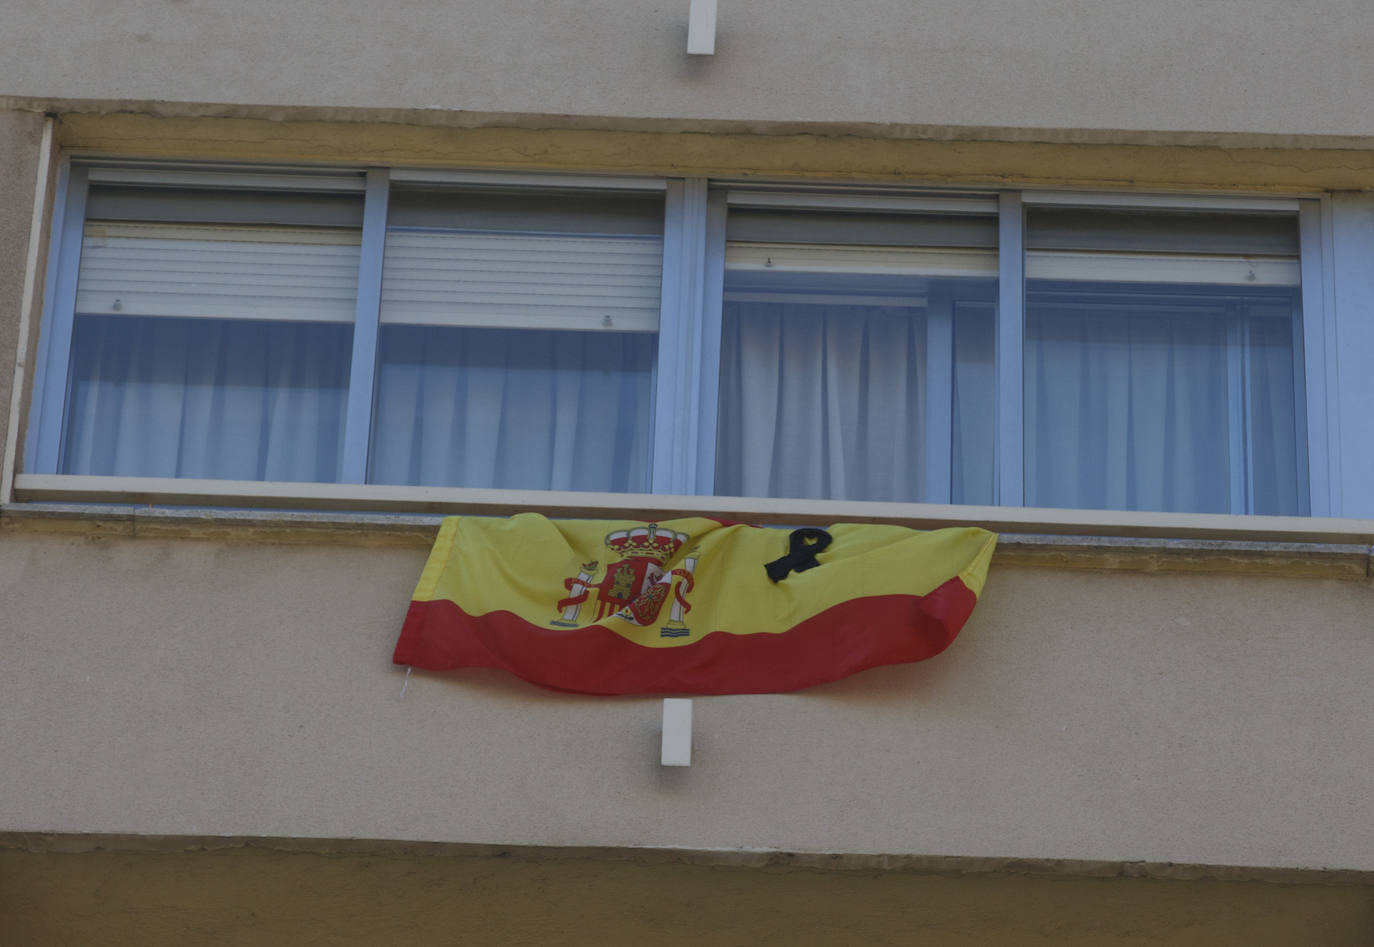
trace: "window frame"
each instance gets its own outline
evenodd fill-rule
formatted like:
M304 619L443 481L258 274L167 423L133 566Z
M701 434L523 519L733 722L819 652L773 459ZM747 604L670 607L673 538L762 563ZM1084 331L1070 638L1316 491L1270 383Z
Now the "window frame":
M1326 303L1330 296L1326 270L1329 265L1329 240L1323 239L1327 211L1323 198L1216 194L1148 193L1027 189L1022 192L1021 235L1025 228L1025 211L1033 206L1128 211L1184 211L1230 213L1284 213L1296 215L1299 237L1301 319L1295 335L1295 352L1300 352L1302 384L1295 385L1295 415L1300 452L1307 462L1300 483L1307 490L1299 499L1308 517L1328 517L1339 513L1332 501L1333 492L1331 478L1334 467L1330 454L1333 444L1328 425L1328 399L1320 396L1328 387L1328 339L1334 337L1332 308ZM1233 479L1243 472L1231 469ZM1233 508L1235 514L1252 515Z
M712 302L701 331L712 333L716 356L705 369L704 383L714 392L719 392L719 343L723 322L726 225L730 209L811 212L839 211L922 214L992 218L999 231L998 284L1000 293L1003 264L1000 239L1002 196L996 192L956 190L944 192L913 188L869 188L851 185L843 188L823 184L810 188L751 183L717 185L712 189L722 207L708 244L716 258L721 281L713 287ZM952 505L952 450L954 313L958 305L967 301L944 295L939 304L927 307L927 361L924 462L925 495L911 502ZM696 448L703 463L698 467L695 493L714 494L717 444L715 424ZM994 330L1000 300L993 300ZM714 409L710 416L718 419Z
M649 465L652 495L705 496L713 495L727 215L730 207L996 213L998 229L998 283L995 333L994 504L1000 508L1024 506L1025 227L1029 207L1292 213L1299 227L1302 316L1300 326L1302 384L1296 390L1300 447L1305 446L1308 517L1326 517L1339 512L1337 442L1331 432L1333 343L1331 217L1326 197L864 185L508 171L298 167L64 157L58 167L42 313L22 471L17 472L16 487L24 491L79 478L58 474L86 196L90 183L199 183L207 186L361 191L364 203L361 256L339 486L355 485L365 492L381 486L366 483L377 368L383 252L391 183L613 190L662 192L664 199L663 263ZM111 494L126 492L131 482L150 478L82 478L108 481ZM386 494L411 490L417 499L439 488L389 487ZM240 483L223 480L227 502ZM787 501L794 505L829 501Z

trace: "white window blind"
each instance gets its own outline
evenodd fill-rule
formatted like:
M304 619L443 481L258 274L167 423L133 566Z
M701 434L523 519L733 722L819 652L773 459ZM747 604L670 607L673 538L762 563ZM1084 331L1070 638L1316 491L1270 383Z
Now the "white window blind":
M1219 254L1129 253L1108 251L1032 250L1027 252L1026 273L1027 279L1170 284L1251 287L1296 287L1300 281L1300 264L1298 258L1244 256L1236 254Z
M197 224L90 221L85 224L75 310L83 314L332 322L353 322L360 252L360 232L352 228L267 226L246 224Z
M785 243L729 242L726 251L726 269L732 272L760 271L864 274L909 276L996 277L999 258L995 249L948 247L937 248L888 246L812 245Z
M1189 284L1198 286L1295 287L1300 283L1299 245L1293 216L1176 213L1093 212L1076 209L1034 209L1028 219L1026 277L1035 280L1081 280L1109 283Z
M642 234L550 234L393 228L387 234L380 320L385 324L643 332L658 331L663 245L662 237Z

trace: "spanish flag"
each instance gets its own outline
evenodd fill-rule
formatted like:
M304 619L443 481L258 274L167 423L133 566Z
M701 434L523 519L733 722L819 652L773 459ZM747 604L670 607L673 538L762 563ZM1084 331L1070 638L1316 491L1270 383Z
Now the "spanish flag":
M432 670L494 666L549 689L594 694L710 694L784 692L831 681L876 665L918 661L943 652L967 620L981 592L997 537L979 528L955 528L924 532L888 525L848 525L789 531L691 517L655 523L548 519L534 513L505 518L455 517L445 519L412 599L394 654L394 663Z

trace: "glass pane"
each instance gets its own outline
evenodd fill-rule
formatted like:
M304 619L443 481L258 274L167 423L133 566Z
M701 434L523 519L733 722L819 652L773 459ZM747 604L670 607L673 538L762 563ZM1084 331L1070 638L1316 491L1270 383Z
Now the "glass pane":
M61 473L77 474L285 481L330 481L338 479L345 401L351 354L351 324L88 315L78 315L75 321Z
M89 190L78 274L69 379L59 471L76 474L331 482L339 477L360 250L361 195L351 194L96 185Z
M1230 512L1227 325L1220 313L1123 312L1119 304L1091 307L1087 296L1077 297L1083 307L1051 303L1039 297L1048 287L1032 283L1026 334L1027 504L1034 506L1201 512Z
M1299 443L1295 376L1294 327L1293 304L1286 300L1276 305L1254 304L1246 323L1248 370L1248 411L1252 504L1253 512L1283 515L1301 515L1309 512L1300 500L1306 491L1306 471L1302 452L1293 448Z
M722 495L891 500L915 499L924 496L925 322L923 310L908 307L726 301L723 314L719 444L716 492Z
M371 480L378 483L629 492L647 492L652 369L657 338L653 334L407 326L382 326L377 401L371 460Z
M1246 230L1248 219L1196 215L1046 214L1029 216L1025 388L1025 481L1028 506L1218 513L1297 513L1303 509L1305 465L1297 433L1299 299L1295 221L1286 219L1287 232L1272 218L1258 218L1253 233ZM1084 229L1075 247L1072 222Z
M992 352L997 260L994 218L817 212L735 211L727 226L715 493L730 495L901 501L986 502L991 501L993 416Z
M378 483L645 493L649 488L650 433L663 255L663 196L587 191L399 188L390 203L383 273L380 346L369 480Z

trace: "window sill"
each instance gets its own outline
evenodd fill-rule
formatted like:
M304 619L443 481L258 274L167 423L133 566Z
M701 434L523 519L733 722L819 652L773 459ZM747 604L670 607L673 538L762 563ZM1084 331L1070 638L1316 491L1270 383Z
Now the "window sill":
M892 503L321 484L295 484L21 474L15 480L16 503L0 506L0 531L133 538L171 538L264 543L343 543L351 545L428 547L444 514L503 515L532 511L555 517L657 520L696 515L770 525L827 525L837 522L887 523L921 529L974 524L1002 534L994 562L999 565L1149 572L1210 572L1364 579L1370 575L1374 520L1145 513Z

